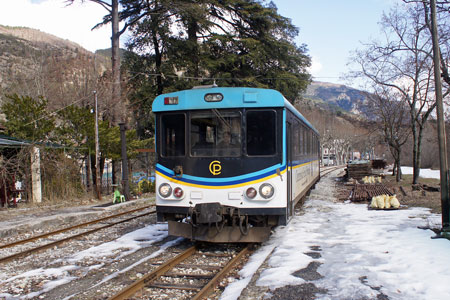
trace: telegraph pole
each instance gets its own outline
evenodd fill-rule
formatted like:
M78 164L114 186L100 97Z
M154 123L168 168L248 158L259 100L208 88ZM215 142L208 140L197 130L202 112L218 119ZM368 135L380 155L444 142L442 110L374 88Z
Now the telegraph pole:
M101 194L101 188L102 184L100 176L100 171L99 142L98 121L98 104L97 93L98 92L94 91L95 101L95 158L96 178L96 189L97 199L101 200L102 199Z
M449 196L449 176L447 158L446 140L445 129L445 124L443 114L443 108L440 63L440 53L436 19L436 0L430 0L431 12L431 27L433 47L434 74L435 80L435 88L437 107L438 129L439 150L440 164L440 176L441 196L442 218L442 226L443 236L448 236L450 231Z

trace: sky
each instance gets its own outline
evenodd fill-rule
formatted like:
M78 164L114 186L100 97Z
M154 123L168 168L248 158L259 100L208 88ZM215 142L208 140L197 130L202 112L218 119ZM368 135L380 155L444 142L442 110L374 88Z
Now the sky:
M387 11L400 0L323 0L319 1L301 0L273 0L277 7L280 14L291 19L292 23L300 29L296 44L306 44L313 62L311 69L314 80L350 84L341 78L348 71L347 64L350 58L350 53L361 46L360 42L367 41L372 37L377 37L379 30L378 22L380 21L383 11ZM77 43L91 51L99 49L110 48L111 44L110 38L111 32L110 25L91 31L92 27L101 21L106 12L104 8L97 4L86 1L77 0L75 4L67 6L65 0L0 0L1 7L0 14L0 25L31 27ZM123 38L122 45L126 42Z

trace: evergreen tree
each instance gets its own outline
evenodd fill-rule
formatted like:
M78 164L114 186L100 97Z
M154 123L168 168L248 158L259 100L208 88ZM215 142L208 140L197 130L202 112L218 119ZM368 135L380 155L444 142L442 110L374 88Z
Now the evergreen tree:
M55 120L53 116L48 116L46 109L47 109L48 100L41 96L35 99L29 96L20 96L16 94L11 95L6 95L6 99L1 106L1 110L5 116L6 120L4 124L7 130L6 131L7 135L17 138L35 142L47 142L52 140L52 133L55 127Z
M299 94L305 90L310 81L310 76L306 69L310 64L310 57L306 55L307 50L305 45L297 46L294 41L299 29L292 25L289 19L278 15L276 6L271 2L265 7L259 2L243 0L220 1L222 6L212 10L212 15L231 27L234 30L227 34L214 34L205 44L208 54L205 68L210 70L211 77L226 78L225 82L220 85L261 87L277 89L292 101L298 98ZM228 20L231 15L233 22Z
M275 5L271 2L267 5L259 1L251 0L151 0L143 2L136 0L125 0L120 3L124 7L122 16L134 19L138 16L143 16L139 21L130 26L132 37L127 47L134 53L126 56L125 63L130 74L130 83L132 88L131 101L138 127L139 135L149 136L154 132L150 122L153 118L150 114L151 103L156 96L164 92L189 88L202 84L211 84L215 81L220 86L242 86L272 88L280 91L293 102L305 90L310 81L310 76L306 69L311 64L305 45L297 46L294 41L299 32L289 19L279 15Z

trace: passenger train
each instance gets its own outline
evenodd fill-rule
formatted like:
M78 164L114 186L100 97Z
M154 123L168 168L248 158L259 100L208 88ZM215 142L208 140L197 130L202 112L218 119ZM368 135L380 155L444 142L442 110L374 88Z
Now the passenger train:
M307 193L319 179L319 133L278 91L268 89L224 87L202 87L160 95L154 99L153 108L156 118L156 201L157 221L168 221L170 235L181 236L195 240L220 243L229 242L262 242L269 237L272 227L287 224L294 213L294 207Z

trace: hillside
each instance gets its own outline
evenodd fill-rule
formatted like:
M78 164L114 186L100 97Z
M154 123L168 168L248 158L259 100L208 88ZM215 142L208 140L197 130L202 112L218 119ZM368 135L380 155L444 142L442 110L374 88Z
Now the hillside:
M110 68L110 60L105 56L92 53L73 42L59 38L38 30L24 27L12 27L0 25L0 98L7 94L14 93L33 96L43 95L51 101L62 101L57 99L65 98L63 92L73 89L78 89L82 86L88 87L87 83L96 78Z
M109 82L107 78L102 79L110 68L110 49L97 50L95 54L86 50L77 44L31 28L0 26L0 102L6 94L30 95L34 97L42 95L49 99L51 108L57 108L74 102L81 98L92 99L92 90L99 90L98 81ZM324 112L326 119L333 118L340 124L352 123L357 116L361 116L361 105L365 98L364 93L358 90L346 86L322 82L312 82L302 100L298 105L300 110L319 110ZM100 102L107 108L109 87L104 85L103 95L105 99ZM120 55L124 54L126 50L121 50ZM77 102L84 105L88 102ZM102 96L101 90L98 97Z
M343 85L341 85L330 83L314 81L308 88L304 96L305 100L309 101L315 106L325 110L343 113L348 112L357 115L363 114L370 117L366 115L362 105L366 99L365 92Z
M106 48L108 49L99 49L95 51L95 54L104 56L105 57L110 58L112 55L112 49L110 48ZM121 60L123 60L125 57L126 52L127 54L127 50L120 48L119 51L119 55Z

